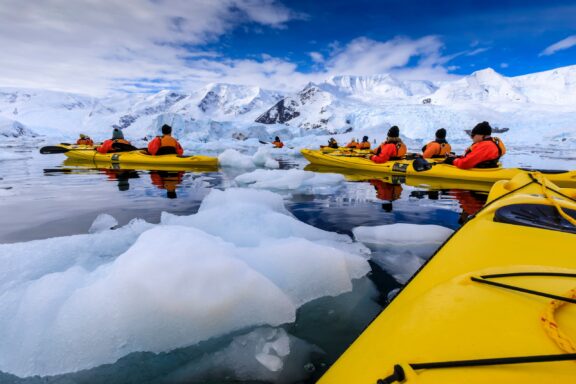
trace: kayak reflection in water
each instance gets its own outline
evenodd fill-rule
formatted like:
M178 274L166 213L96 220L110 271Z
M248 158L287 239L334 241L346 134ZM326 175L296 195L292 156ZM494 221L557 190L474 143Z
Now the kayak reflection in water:
M420 199L422 199L426 197L431 200L439 200L441 196L449 196L458 201L462 211L459 218L458 223L461 224L465 223L469 217L474 215L481 210L486 202L488 195L482 192L468 190L454 189L448 190L428 190L426 191L418 190L410 192L410 197L414 197Z
M172 199L177 198L176 189L182 182L183 176L185 172L183 171L173 172L175 171L150 171L151 182L160 189L165 189L167 193L165 197Z
M400 198L403 190L402 186L399 184L394 184L388 183L382 180L377 179L369 180L370 184L375 187L376 193L376 197L387 202L382 204L382 209L387 212L392 212L392 202Z
M118 183L118 191L127 191L130 187L129 183L129 179L139 178L138 172L133 170L109 169L104 169L104 173L107 175L109 180L116 180Z

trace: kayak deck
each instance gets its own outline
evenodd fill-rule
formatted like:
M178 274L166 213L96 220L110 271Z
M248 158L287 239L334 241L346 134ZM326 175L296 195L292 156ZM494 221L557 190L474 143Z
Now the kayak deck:
M543 196L542 187L524 174L511 181L498 183L492 188L488 204L445 243L321 379L318 383L374 383L393 374L395 366L399 365L405 376L403 383L543 383L553 382L572 383L576 374L576 361L531 362L509 365L493 362L480 367L462 363L460 367L434 368L428 363L459 362L470 360L478 361L501 358L561 355L564 359L570 350L563 349L553 331L558 328L566 338L576 340L576 305L567 304L553 311L553 325L543 320L543 313L551 313L552 299L490 284L484 280L564 297L576 286L576 235L570 232L502 222L495 218L501 209L528 204L549 208L551 203ZM576 190L551 189L547 193L567 211L576 209Z

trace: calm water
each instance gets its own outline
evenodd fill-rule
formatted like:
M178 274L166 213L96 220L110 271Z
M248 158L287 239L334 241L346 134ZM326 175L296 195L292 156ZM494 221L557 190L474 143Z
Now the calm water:
M21 159L0 161L0 208L5 214L0 216L0 244L85 233L99 213L109 213L122 225L137 217L156 223L162 211L183 215L195 214L204 197L214 188L224 189L234 185L233 178L247 170L224 170L204 172L171 172L94 169L67 164L63 155L39 155L36 148L8 148L4 146L0 151ZM330 231L349 234L354 227L397 223L436 224L456 229L465 217L480 209L487 196L486 189L479 191L460 189L466 185L437 185L430 189L421 186L395 183L403 180L355 178L348 181L337 193L325 195L284 193L286 206L297 218L311 225ZM296 323L284 326L286 332L306 342L301 348L307 357L305 361L294 359L285 370L293 372L282 380L288 383L313 383L360 333L386 304L389 293L402 285L376 262L371 262L372 272L366 277L354 282L354 291L335 297L327 297L308 303L299 309ZM0 373L0 382L5 383L169 383L183 383L252 382L238 377L231 368L221 365L198 375L195 367L204 364L206 355L216 354L243 331L204 342L198 345L161 354L134 353L113 364L71 374L45 378L36 377L23 379ZM576 168L575 153L535 152L526 148L510 156L507 165L535 166L549 168ZM300 158L282 158L282 168L304 168L306 161ZM374 249L374 259L378 260L379 249ZM204 377L190 381L190 377Z

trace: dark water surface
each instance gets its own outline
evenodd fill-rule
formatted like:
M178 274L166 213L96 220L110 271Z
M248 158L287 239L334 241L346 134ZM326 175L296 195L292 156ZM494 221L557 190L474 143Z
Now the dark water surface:
M66 164L64 155L39 156L35 148L0 148L0 151L8 151L23 159L0 161L0 208L5 214L0 216L0 243L11 243L87 232L95 218L102 213L111 214L122 225L137 217L153 223L159 222L161 212L165 211L179 215L195 214L203 199L213 188L225 189L234 185L234 177L249 170L226 169L206 172L135 171L112 169L94 169ZM354 227L397 223L436 224L456 229L465 218L479 209L486 200L486 191L472 191L449 185L437 190L411 185L392 184L386 179L349 180L335 194L284 193L286 207L300 220L316 227L330 231L349 234ZM302 346L293 346L294 351L302 350L306 360L292 359L281 382L292 383L313 383L323 373L383 308L390 292L402 285L377 263L371 262L372 272L365 278L355 281L353 291L336 297L325 297L306 304L299 309L296 322L282 327L287 333L305 342ZM198 366L205 366L205 356L215 354L245 332L239 332L162 354L146 353L133 353L114 363L75 373L50 377L34 377L22 379L0 372L0 383L202 383L255 382L238 375L238 370L223 364L206 369L199 375ZM539 161L550 168L576 168L574 161L563 159L550 163L539 156ZM303 158L284 158L282 168L302 168L307 164ZM525 151L518 154L517 163L522 166L533 154ZM381 250L373 249L375 260Z

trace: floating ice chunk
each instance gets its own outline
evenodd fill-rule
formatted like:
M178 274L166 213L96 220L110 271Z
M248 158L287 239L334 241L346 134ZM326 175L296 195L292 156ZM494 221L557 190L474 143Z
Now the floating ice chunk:
M231 377L239 381L285 383L291 383L305 379L309 375L304 366L310 361L311 352L322 352L317 348L304 341L289 334L281 328L262 327L240 336L235 337L229 345L214 353L204 355L201 359L191 362L186 366L180 369L167 378L168 382L182 383L195 382L213 382L228 381Z
M283 205L281 196L268 191L252 190L231 188L224 191L214 190L204 199L196 215L186 216L179 216L163 213L161 220L163 224L182 225L196 227L225 240L241 246L257 246L266 238L272 238L276 239L294 237L304 238L313 241L329 241L336 242L342 247L352 243L351 239L345 235L325 231L304 223L289 215Z
M6 295L0 301L0 336L3 342L0 348L0 369L21 376L38 374L47 375L78 370L105 363L110 363L131 352L138 351L160 352L193 344L217 335L257 324L277 325L294 320L296 308L289 298L266 277L256 272L234 256L234 246L194 228L176 227L158 227L143 233L133 247L113 261L91 272L78 268L72 268L59 274L48 275Z
M273 149L266 147L260 147L254 155L253 155L252 159L255 165L258 166L273 169L278 169L279 165L278 161L273 158L271 152Z
M263 241L258 248L239 248L239 257L254 269L265 275L279 287L299 306L307 302L320 297L329 295L333 296L352 290L352 279L360 278L370 271L369 266L364 258L353 255L335 248L314 243L308 240L295 238L288 238Z
M75 266L88 270L92 270L116 257L126 251L135 241L140 234L154 225L137 219L116 230L102 233L77 235L45 239L13 244L0 244L0 291L4 292L13 287L28 283L45 275L63 272Z
M402 251L398 250L392 251L386 251L382 253L376 252L372 255L372 260L389 273L398 283L405 284L419 268L423 265L426 260L435 250L433 247L427 257L421 257L418 253L407 250Z
M334 187L340 187L345 181L344 176L339 174L322 174L295 169L285 170L265 170L259 169L252 172L241 175L235 178L236 183L242 186L247 186L251 188L281 190L296 190L304 192L318 193L319 192L334 193Z
M395 224L367 227L363 226L354 228L353 233L356 240L364 243L377 244L381 244L385 245L391 243L398 245L427 244L435 244L440 245L454 232L451 229L436 225L424 225L400 223Z
M372 260L392 275L399 283L406 283L410 278L421 266L453 232L451 229L436 225L423 225L399 223L372 227L357 227L352 230L356 240L371 246L375 251L372 255Z
M192 345L200 341L258 325L276 326L294 321L298 306L320 297L336 295L352 290L351 280L368 272L367 249L347 236L320 230L297 220L284 209L281 196L268 191L233 189L224 191L214 191L206 198L197 214L187 217L164 215L158 226L139 222L111 231L17 244L0 245L0 290L0 370L20 376L51 375L81 370L112 362L132 352L142 351L161 352ZM279 374L285 371L287 358L293 353L283 336L264 342L250 357L265 372Z
M257 167L262 167L274 169L279 168L279 163L271 156L269 148L259 148L253 156L245 155L233 149L227 149L221 154L218 157L220 165L227 167L251 169Z
M220 165L224 167L245 168L249 169L256 167L251 156L245 155L233 149L227 149L217 157Z
M118 225L118 221L112 216L108 214L99 214L94 221L88 231L90 233L97 233L112 229L113 228Z

